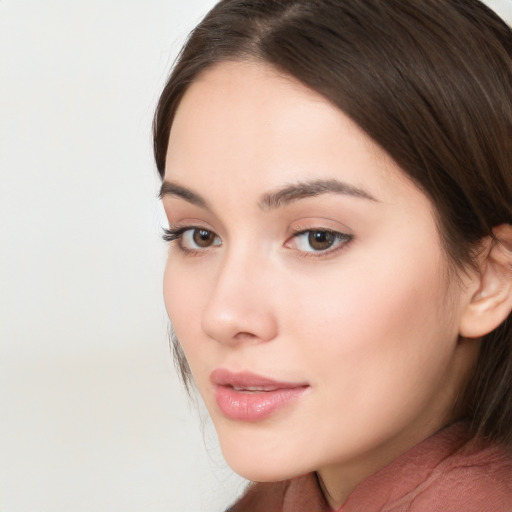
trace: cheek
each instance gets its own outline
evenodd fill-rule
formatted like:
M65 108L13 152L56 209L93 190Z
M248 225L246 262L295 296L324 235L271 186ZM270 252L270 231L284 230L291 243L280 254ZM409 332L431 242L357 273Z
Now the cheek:
M196 281L184 267L177 262L170 259L166 264L163 281L163 289L165 306L172 325L185 352L189 351L190 340L196 339L200 328L200 313L202 306L201 302L205 294L204 283L199 291Z
M182 287L179 278L179 274L173 271L173 264L168 260L165 268L163 280L163 290L165 307L168 315L171 320L180 318L179 309L180 303L179 298L178 289Z
M294 330L293 342L289 345L293 360L308 371L307 376L315 391L315 403L302 424L308 425L309 435L332 441L327 453L346 442L355 448L363 443L378 443L433 408L437 397L442 396L443 388L457 336L457 329L452 315L444 314L442 306L447 290L440 277L440 264L437 258L425 257L418 253L414 262L397 261L392 255L387 259L382 258L370 268L369 262L360 261L361 266L348 264L337 273L331 272L331 280L313 279L303 287L290 288L289 300L295 303L294 314L288 319ZM310 418L321 418L320 423ZM315 286L320 282L324 283L322 287Z
M313 281L295 287L290 294L290 299L295 301L294 316L289 320L296 324L297 338L302 340L309 364L314 363L324 376L330 374L333 378L344 381L354 393L356 387L365 388L375 382L377 387L384 382L404 382L419 383L426 373L434 371L451 349L450 345L456 338L457 330L452 316L442 315L443 300L447 292L440 276L441 263L437 253L419 251L413 255L405 249L367 262L362 258L347 260L346 265L340 265L337 272L331 272L330 279L315 279L324 285L318 288ZM400 254L406 254L408 259L400 258Z
M205 345L201 343L201 314L202 306L201 301L205 295L204 281L200 290L196 279L177 261L170 259L166 265L163 281L163 288L165 307L174 332L175 333L192 374L195 385L201 389L202 385L201 376L205 373L203 369L205 362ZM210 342L207 346L212 346Z

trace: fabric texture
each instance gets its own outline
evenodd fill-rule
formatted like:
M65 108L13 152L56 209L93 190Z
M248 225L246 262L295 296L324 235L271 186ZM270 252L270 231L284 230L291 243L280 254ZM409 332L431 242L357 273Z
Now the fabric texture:
M442 430L419 444L359 484L337 512L512 512L512 454L503 447L477 439L469 440L464 425L459 423ZM228 512L333 512L326 501L320 488L316 475L313 473L286 481L274 483L257 483L250 485L246 493Z

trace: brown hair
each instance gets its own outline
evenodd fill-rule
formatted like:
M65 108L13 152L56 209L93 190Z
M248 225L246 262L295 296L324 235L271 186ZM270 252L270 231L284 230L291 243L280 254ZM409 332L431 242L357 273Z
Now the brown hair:
M192 33L181 53L160 99L154 121L154 153L159 174L163 177L170 130L177 107L188 87L202 71L222 61L255 60L270 64L321 94L348 115L380 145L431 200L435 208L443 244L455 268L460 269L472 262L474 250L481 239L493 235L492 228L504 223L512 224L512 31L499 17L478 0L221 0ZM498 441L512 442L512 327L509 319L485 337L475 370L462 400L473 434L482 434ZM190 371L176 339L174 345L180 370L186 383L190 383Z

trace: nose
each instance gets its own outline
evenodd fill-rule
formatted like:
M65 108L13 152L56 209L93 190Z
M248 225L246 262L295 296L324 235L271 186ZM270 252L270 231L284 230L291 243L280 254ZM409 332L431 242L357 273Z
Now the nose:
M258 262L246 255L241 254L228 256L219 270L210 296L203 313L201 323L203 331L211 338L221 343L236 345L243 342L268 342L277 336L278 326L276 311L272 304L274 282L267 262L261 260Z

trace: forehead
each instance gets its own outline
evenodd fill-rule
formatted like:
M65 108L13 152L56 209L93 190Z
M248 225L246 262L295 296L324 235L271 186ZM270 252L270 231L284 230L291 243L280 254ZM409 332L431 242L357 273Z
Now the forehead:
M227 182L270 189L289 183L311 179L341 178L358 187L384 188L388 184L410 187L412 184L389 156L347 116L325 98L293 78L282 74L270 66L252 62L224 62L204 71L188 89L177 110L170 134L166 166L166 178L213 190L220 180L227 187Z

